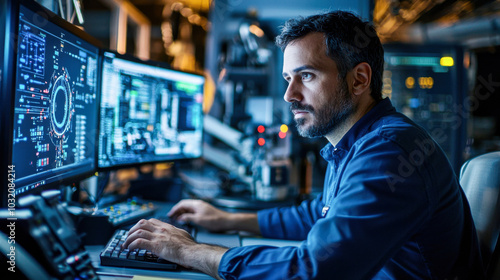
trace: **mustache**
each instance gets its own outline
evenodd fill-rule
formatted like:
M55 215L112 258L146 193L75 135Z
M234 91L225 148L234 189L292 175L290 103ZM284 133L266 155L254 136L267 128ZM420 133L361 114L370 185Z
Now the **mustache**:
M292 102L290 106L290 109L291 111L294 110L306 111L312 113L314 112L314 109L311 105L307 105L301 104L298 102Z

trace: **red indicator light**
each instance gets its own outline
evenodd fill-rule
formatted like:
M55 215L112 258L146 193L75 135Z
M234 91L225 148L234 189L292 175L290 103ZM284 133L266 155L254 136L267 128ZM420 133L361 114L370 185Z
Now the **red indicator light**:
M263 146L265 143L265 139L263 138L259 138L258 140L258 144L261 146Z
M280 131L278 135L280 137L278 138L284 139L286 137L286 133L285 133L281 131Z
M260 125L257 127L257 131L260 133L264 133L265 131L265 127L262 125Z

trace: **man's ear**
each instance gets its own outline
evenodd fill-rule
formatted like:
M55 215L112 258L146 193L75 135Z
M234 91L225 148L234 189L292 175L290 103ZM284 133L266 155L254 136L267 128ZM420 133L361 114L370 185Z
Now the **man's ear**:
M352 93L357 96L358 96L365 92L366 91L370 91L370 87L372 74L372 70L369 64L365 62L362 62L357 65L351 70L352 76Z

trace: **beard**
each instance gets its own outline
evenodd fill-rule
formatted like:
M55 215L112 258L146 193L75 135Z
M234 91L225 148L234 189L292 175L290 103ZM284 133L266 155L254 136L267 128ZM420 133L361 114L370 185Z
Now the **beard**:
M310 114L314 116L313 120L313 124L308 127L305 125L306 119L301 118L295 119L298 132L301 136L311 138L323 137L335 129L344 124L344 123L355 111L354 103L348 89L346 81L344 79L336 90L334 94L336 101L332 104L321 104L321 107L315 109L310 105L303 105L297 102L293 102L290 106L291 110L297 109L309 112Z

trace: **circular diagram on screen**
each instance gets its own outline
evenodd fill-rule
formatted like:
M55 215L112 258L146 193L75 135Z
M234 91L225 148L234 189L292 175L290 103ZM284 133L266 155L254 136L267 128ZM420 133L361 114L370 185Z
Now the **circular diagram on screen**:
M51 103L50 118L53 125L53 130L56 135L61 136L69 129L70 125L70 118L71 96L71 92L68 81L61 75L56 81L53 88L51 98Z
M73 111L73 96L70 84L69 76L63 67L63 73L54 73L51 80L50 91L50 104L49 113L51 133L50 134L55 145L61 140L64 141L66 133L70 130Z

